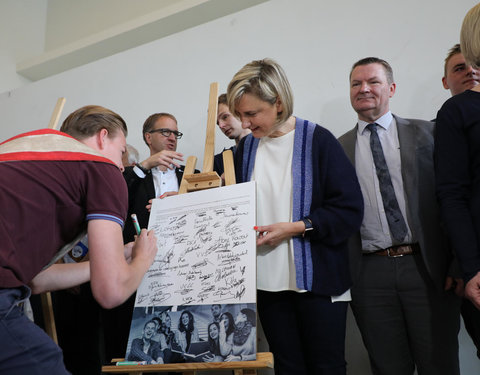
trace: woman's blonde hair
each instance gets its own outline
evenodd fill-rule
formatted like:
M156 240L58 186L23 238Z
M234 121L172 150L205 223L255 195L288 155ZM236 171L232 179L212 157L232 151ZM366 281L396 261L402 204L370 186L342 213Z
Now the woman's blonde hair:
M480 3L469 10L464 19L463 22L460 35L460 48L462 53L465 58L466 62L476 69L480 69Z
M228 106L231 113L237 115L235 108L238 102L244 94L251 94L272 105L279 99L282 105L283 111L278 114L276 124L284 123L293 113L293 96L291 88L285 73L279 64L268 58L264 58L266 59L253 61L247 64L235 74L228 86L227 93Z

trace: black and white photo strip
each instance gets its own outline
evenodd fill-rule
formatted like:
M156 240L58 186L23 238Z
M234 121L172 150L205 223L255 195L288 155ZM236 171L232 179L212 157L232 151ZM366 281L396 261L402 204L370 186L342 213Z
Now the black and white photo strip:
M256 303L245 303L243 304L226 304L143 307L135 307L133 314L126 354L127 361L138 361L146 364L196 362L214 362L255 360L257 351L256 344L257 340L256 329Z

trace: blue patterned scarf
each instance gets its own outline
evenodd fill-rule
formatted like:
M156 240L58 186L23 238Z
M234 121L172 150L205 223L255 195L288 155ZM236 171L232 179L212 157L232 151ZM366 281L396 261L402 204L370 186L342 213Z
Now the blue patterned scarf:
M298 221L309 215L312 199L312 146L314 130L316 125L306 120L296 118L292 167L293 198L292 217L293 222ZM293 238L294 258L296 273L296 284L299 289L312 291L313 276L313 272L311 252L311 247L309 239L298 236ZM243 156L242 181L250 181L252 175L259 139L255 138L250 133L245 140Z

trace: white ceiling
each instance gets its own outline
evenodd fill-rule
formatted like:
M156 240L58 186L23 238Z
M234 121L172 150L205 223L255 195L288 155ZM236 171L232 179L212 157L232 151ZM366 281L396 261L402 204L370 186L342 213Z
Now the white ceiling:
M39 53L17 62L16 67L17 73L33 81L41 79L167 36L269 0L110 0L48 0L47 4L44 49Z

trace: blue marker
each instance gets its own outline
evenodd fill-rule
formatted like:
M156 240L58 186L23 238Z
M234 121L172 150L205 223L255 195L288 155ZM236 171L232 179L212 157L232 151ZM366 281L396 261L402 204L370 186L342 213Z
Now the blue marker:
M141 231L138 220L136 214L132 214L131 216L137 235L140 235Z

